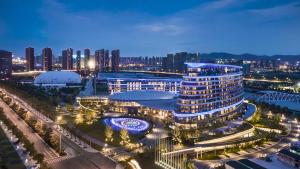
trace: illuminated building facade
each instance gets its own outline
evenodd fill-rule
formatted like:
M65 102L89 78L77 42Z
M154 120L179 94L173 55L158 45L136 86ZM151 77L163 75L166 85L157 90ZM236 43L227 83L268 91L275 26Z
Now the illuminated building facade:
M163 79L157 78L142 79L136 78L106 78L111 96L109 99L114 105L113 111L123 113L136 112L144 114L149 114L164 119L168 118L178 126L187 129L200 127L241 117L245 110L243 94L243 78L242 67L238 66L204 63L186 63L187 67L187 73L181 78L176 78ZM173 93L174 97L165 97Z
M35 48L29 47L25 49L26 65L27 70L30 71L34 70L35 68L35 66L34 59L35 61L34 57L35 59L34 54L34 49Z
M186 128L195 128L195 127L208 124L207 122L216 122L234 117L243 111L243 80L242 67L230 65L211 64L199 63L187 63L187 74L183 78L177 104L179 109L173 114L176 124Z
M90 60L90 49L84 49L84 68L85 70L89 70L88 63Z
M11 78L12 72L12 53L8 51L0 50L0 80L6 80L10 78Z
M72 48L68 48L68 49L62 51L62 69L65 70L73 70L73 50Z
M81 70L81 52L82 51L78 50L76 52L76 68L77 72L80 72Z
M107 78L109 91L111 94L115 93L131 91L138 90L145 90L164 91L176 93L179 91L180 87L181 79L145 79L127 78Z
M43 62L43 70L46 71L52 71L52 49L50 48L45 48L42 50Z
M112 72L119 72L119 68L120 56L120 50L116 49L117 50L112 50L111 53L112 56L111 61L111 68Z

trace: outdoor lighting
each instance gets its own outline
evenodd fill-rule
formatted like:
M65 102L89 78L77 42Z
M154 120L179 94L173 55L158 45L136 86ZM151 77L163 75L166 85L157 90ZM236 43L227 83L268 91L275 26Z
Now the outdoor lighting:
M128 131L133 133L137 132L141 132L146 131L149 127L149 123L146 121L140 119L134 118L107 118L105 122L108 125L112 126L113 129L118 130L124 129L128 130Z
M57 121L61 121L62 120L62 116L58 116L57 119Z
M91 69L95 69L95 62L91 60L88 62L88 67Z

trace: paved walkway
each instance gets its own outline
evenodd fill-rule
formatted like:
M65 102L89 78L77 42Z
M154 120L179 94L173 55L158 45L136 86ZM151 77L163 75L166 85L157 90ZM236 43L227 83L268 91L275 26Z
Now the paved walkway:
M208 166L217 165L221 164L229 160L236 160L244 158L250 159L248 158L258 158L266 154L273 154L277 152L281 149L289 145L289 144L292 140L298 138L293 134L298 134L300 133L299 128L300 128L300 124L298 123L292 122L294 123L288 124L287 128L290 130L288 135L281 138L280 141L274 143L269 144L265 147L258 147L247 150L247 152L243 152L238 154L234 153L230 153L229 156L229 158L218 160L193 160L197 163L201 163Z

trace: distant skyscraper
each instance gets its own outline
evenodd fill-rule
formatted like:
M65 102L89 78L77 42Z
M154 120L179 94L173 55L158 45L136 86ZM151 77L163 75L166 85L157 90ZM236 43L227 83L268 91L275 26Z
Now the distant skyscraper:
M88 63L90 59L90 49L84 49L84 68L87 70L89 70Z
M52 49L50 48L44 48L42 52L43 58L43 70L47 71L51 71L52 69Z
M68 61L67 59L68 66L68 70L73 70L73 49L72 48L68 48L67 51L67 57Z
M62 50L62 68L63 70L67 70L67 51L66 50Z
M62 51L62 68L65 70L72 70L73 68L73 50L72 48L68 48L68 49Z
M34 48L30 47L29 47L25 49L26 65L26 69L29 71L31 71L35 69L35 64L34 60L35 60L34 52Z
M110 64L109 51L110 50L105 50L104 53L104 71L107 72L109 71Z
M81 70L81 52L82 51L78 50L76 52L76 68L77 72L80 72Z
M162 67L165 67L165 71L172 72L174 69L174 55L172 54L167 54L165 65L166 63L166 65Z
M183 63L188 62L200 62L200 54L198 53L194 53L180 52L175 54L167 54L167 57L163 58L163 60L162 67L164 71L173 72L185 72L186 70L186 65Z
M7 51L1 50L0 51L0 80L6 80L10 78L11 78L12 70L12 53Z
M118 72L119 70L120 55L120 51L118 49L116 50L112 50L111 55L112 53L112 61L111 59L112 65L112 72Z
M104 54L105 56L105 50L103 49L99 50L96 50L95 53L95 70L98 71L103 72L104 70L105 58Z

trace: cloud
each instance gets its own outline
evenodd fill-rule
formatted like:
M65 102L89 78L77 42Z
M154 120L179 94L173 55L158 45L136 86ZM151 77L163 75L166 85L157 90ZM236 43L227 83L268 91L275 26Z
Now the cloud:
M205 4L204 5L204 9L211 10L213 10L225 8L229 7L237 2L236 0L217 0L215 1L209 2Z
M178 35L184 33L184 29L183 28L179 26L174 24L162 23L152 23L150 24L141 24L136 26L137 29L144 32L159 33L165 33L169 35Z
M294 16L300 16L300 8L299 3L287 3L289 4L285 4L276 6L269 8L255 9L249 10L249 12L255 15L257 15L261 17L275 18L275 19L279 17Z

